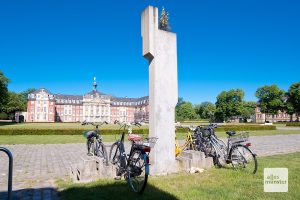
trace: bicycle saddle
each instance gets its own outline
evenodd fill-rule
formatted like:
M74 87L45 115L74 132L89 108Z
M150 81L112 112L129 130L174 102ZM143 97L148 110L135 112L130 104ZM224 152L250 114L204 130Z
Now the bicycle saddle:
M141 141L142 139L142 137L136 134L129 134L128 139L128 140L133 141Z
M232 136L236 134L236 132L232 131L227 131L226 134L230 136Z

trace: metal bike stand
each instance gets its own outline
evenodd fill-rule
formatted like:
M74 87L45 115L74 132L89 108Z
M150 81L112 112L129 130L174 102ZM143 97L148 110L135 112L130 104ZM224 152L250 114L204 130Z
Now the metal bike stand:
M0 147L0 151L2 151L6 153L9 159L9 167L8 182L8 200L12 200L12 177L13 169L12 171L13 167L13 157L11 152L7 149L3 147Z

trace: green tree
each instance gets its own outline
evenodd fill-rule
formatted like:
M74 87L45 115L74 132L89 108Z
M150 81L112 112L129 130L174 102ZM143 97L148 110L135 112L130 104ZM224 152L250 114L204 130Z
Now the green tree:
M289 113L290 117L290 122L294 121L293 120L293 114L295 113L295 109L292 103L288 101L287 100L285 107L285 109L288 115Z
M12 116L16 111L26 111L26 101L25 103L22 95L14 92L8 92L8 101L6 105L5 106L5 112L8 114Z
M269 86L268 85L258 88L255 94L258 99L258 105L260 108L262 113L268 114L272 114L274 120L274 115L278 113L279 110L284 110L285 106L285 92L282 90L276 85L271 85Z
M6 77L5 76L1 70L0 73L0 112L3 111L5 105L6 105L8 98L8 91L7 86L9 82L9 79Z
M24 108L26 112L27 108L28 94L29 94L37 90L33 88L30 88L26 90L20 93L20 94L22 98L23 104L24 102Z
M248 119L255 114L255 109L257 105L257 102L251 101L244 101L243 104L241 112L241 116L244 120L246 123L247 119Z
M180 98L179 96L178 101L176 107L177 108L179 108L182 104L186 103L181 96Z
M192 103L188 102L186 102L182 104L176 109L176 119L177 121L190 120L197 119L197 115L193 106Z
M299 82L292 84L289 88L287 94L287 110L290 115L293 115L291 114L296 113L297 117L297 121L299 121L300 107L300 82Z
M225 91L221 92L217 97L216 108L216 119L220 121L226 121L231 118L240 116L242 112L243 106L244 91L240 89L231 89L233 90Z
M200 118L204 119L208 119L213 120L213 117L216 111L216 107L213 103L209 102L204 102L199 105L196 105L195 108L196 114L198 114Z

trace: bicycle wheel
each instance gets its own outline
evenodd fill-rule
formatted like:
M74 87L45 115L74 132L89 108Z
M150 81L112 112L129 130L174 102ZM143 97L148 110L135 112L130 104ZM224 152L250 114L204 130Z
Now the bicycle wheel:
M226 151L226 147L224 143L219 140L214 140L214 144L213 142L212 144L214 151L213 157L213 161L216 166L221 167L225 165L226 165L226 155L227 155Z
M116 164L120 162L121 155L120 144L119 142L114 142L116 143L112 144L110 151L109 159L111 163L115 165Z
M250 150L249 148L243 145L237 145L239 146L234 146L231 151L231 155L230 156L232 165L234 169L241 170L246 172L255 174L257 170L257 165L258 165L256 157Z
M99 158L103 158L104 159L103 161L107 166L108 164L108 158L106 148L104 144L100 141L97 140L96 150L96 154Z
M142 194L146 186L149 172L149 165L147 162L147 154L142 152L138 150L134 150L130 156L129 159L129 164L127 170L127 180L133 191L137 193Z

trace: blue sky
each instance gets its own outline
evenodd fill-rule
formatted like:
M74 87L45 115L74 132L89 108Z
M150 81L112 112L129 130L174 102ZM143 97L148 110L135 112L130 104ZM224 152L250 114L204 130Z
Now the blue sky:
M164 6L170 14L170 20L172 31L177 33L178 51L178 64L179 96L196 104L205 101L215 102L217 96L221 91L236 88L245 90L245 100L256 100L254 93L258 87L268 84L276 84L286 91L291 83L300 81L300 2L285 0L280 1L254 0L219 1L215 0L156 1L144 0L117 1L83 0L79 1L73 0L44 0L8 1L0 0L0 68L11 81L8 89L18 92L31 88L38 88L45 87L54 93L83 94L91 90L93 77L96 76L100 91L118 96L138 97L148 95L148 63L142 56L140 25L140 15L143 9L150 4L160 8Z

